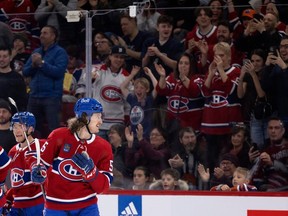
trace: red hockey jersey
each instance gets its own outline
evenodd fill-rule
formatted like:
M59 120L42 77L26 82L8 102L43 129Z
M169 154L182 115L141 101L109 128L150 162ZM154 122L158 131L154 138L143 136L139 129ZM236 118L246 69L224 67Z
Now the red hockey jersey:
M204 108L201 126L201 131L206 134L217 135L229 134L231 131L231 123L243 122L241 107L240 101L237 96L237 81L240 74L240 68L231 67L225 71L228 77L228 78L224 84L219 74L217 71L212 80L210 88L207 88L204 84L202 87L202 93L206 99Z
M157 94L167 96L168 100L167 106L168 112L167 114L168 120L171 119L179 118L182 127L187 127L189 126L198 131L200 128L202 118L202 114L204 103L204 99L201 94L200 89L198 86L199 82L203 82L203 79L200 78L199 75L195 75L190 78L189 88L185 87L180 80L175 80L174 74L170 74L166 79L166 89L160 89L159 85L156 86Z
M0 187L0 208L2 208L6 201L4 193L2 189L2 187L4 184L6 177L7 176L10 165L11 160L10 159L7 154L1 146L0 147Z
M90 140L80 141L76 134L72 134L68 128L58 128L50 134L47 141L41 149L41 161L47 166L52 166L52 170L48 174L46 182L47 183L46 194L46 200L45 207L50 209L61 210L72 210L84 208L97 202L96 194L102 193L108 190L112 180L113 156L111 145L107 141L100 137L93 134ZM90 182L84 182L81 173L77 171L76 165L74 163L71 159L75 153L81 153L84 149L93 161L99 172L95 179Z
M9 201L13 201L13 207L18 208L22 208L31 207L39 204L44 203L43 194L40 185L36 185L31 181L31 177L30 166L28 162L29 152L28 146L22 148L20 143L14 146L9 152L9 157L12 159L11 164L10 178L11 182L11 188L13 188L12 192L13 196L13 200ZM32 151L36 151L35 144L33 141L30 145ZM44 144L45 140L39 140L41 146ZM30 157L34 156L34 152L32 156Z

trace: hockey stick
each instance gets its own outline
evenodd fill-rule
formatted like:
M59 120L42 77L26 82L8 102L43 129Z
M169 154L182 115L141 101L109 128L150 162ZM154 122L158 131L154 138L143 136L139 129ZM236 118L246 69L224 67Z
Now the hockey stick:
M36 151L36 161L37 159L36 165L39 166L40 164L41 159L40 152L40 144L38 139L36 138L34 139ZM24 131L24 127L22 119L20 115L19 116L19 120L21 125L22 131L24 134L26 142L27 142L28 148L30 151L32 150L25 130ZM19 113L19 110L15 101L15 100L10 97L8 97L9 102L16 108L17 113ZM42 183L40 186L43 194L44 200L45 198L45 191L43 186Z
M41 159L40 150L40 146L39 139L36 138L34 139L36 151L36 156L37 160L36 165L39 166L40 164ZM46 200L46 192L45 192L43 184L40 184L40 185L42 192L44 200Z
M31 148L30 143L27 136L26 131L25 132L24 127L22 119L20 115L19 114L19 118L22 130L24 134L24 136L28 146L28 148L31 152ZM19 111L16 103L15 100L10 97L8 97L9 102L16 108L17 113L19 113Z

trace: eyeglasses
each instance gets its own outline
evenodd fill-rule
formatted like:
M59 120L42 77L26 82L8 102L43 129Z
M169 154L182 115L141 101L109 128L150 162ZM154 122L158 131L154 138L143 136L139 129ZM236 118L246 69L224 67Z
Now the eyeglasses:
M151 132L150 137L154 137L163 136L160 134L152 133Z
M223 166L226 165L224 166L229 166L233 164L232 162L228 161L223 161L219 164Z
M108 43L108 41L94 41L94 44L98 45L99 44Z
M288 44L282 44L284 45L280 45L279 48L281 48L288 49Z

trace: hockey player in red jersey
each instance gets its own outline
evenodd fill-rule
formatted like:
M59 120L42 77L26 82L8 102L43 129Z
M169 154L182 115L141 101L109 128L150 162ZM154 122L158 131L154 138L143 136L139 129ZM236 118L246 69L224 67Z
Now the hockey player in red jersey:
M44 214L46 216L57 215L82 216L99 216L96 194L103 193L109 189L113 176L112 172L113 166L113 155L111 145L105 140L99 136L96 136L102 123L102 106L97 100L90 98L82 98L77 101L74 108L76 118L69 120L68 127L58 128L51 132L46 143L41 150L41 158L42 162L47 167L52 166L52 170L47 176L47 181L40 171L46 171L42 166L35 166L32 173L34 183L42 183L46 181L47 185L46 192L46 198Z
M7 154L1 146L0 147L0 214L1 214L3 209L2 209L5 203L5 199L4 192L2 188L2 187L4 184L6 177L8 173L9 167L11 161Z
M44 203L43 194L40 185L35 185L31 180L31 175L28 163L26 161L33 157L36 152L36 146L34 138L31 136L34 131L36 122L35 118L33 114L29 112L19 112L14 114L11 120L11 128L15 137L17 144L10 150L8 154L11 159L10 174L11 187L6 194L7 204L6 202L5 208L6 208L12 204L11 212L9 209L5 209L7 212L9 216L16 215L42 215L44 207ZM41 141L43 145L44 140ZM40 145L38 147L40 150Z

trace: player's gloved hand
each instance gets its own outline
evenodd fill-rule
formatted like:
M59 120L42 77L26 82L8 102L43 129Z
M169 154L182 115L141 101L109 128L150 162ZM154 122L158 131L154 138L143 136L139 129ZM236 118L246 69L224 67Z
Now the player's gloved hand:
M12 202L10 200L6 200L6 202L3 207L2 210L2 215L7 215L10 211L12 206Z
M32 182L34 182L36 184L41 184L46 180L47 174L47 170L45 166L46 165L40 164L38 165L34 164L33 166L32 164L31 173L31 178Z
M71 158L73 162L74 162L78 169L77 169L82 175L85 181L89 181L87 182L94 180L98 173L98 171L93 161L89 156L86 151L81 152L83 153L77 153Z

